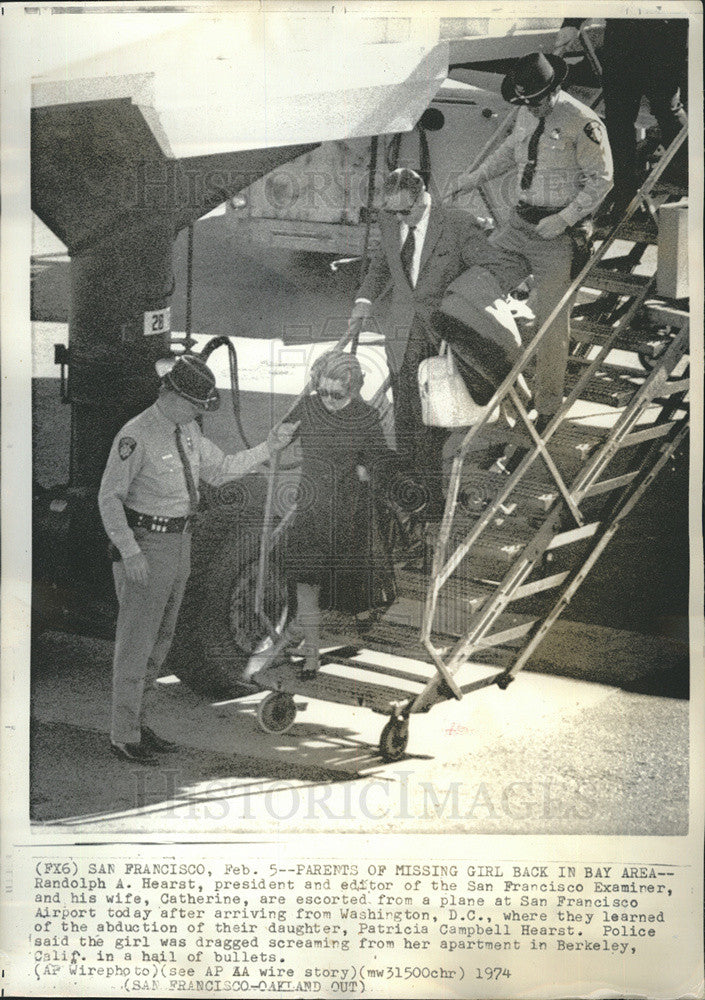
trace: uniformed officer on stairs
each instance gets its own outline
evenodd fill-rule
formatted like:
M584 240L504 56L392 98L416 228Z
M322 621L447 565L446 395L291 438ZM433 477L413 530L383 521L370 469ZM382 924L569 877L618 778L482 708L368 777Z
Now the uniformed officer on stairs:
M290 442L297 425L285 423L274 427L264 443L235 455L227 455L203 435L195 418L199 411L215 410L220 402L212 372L200 357L187 353L158 370L162 380L159 398L153 405L126 423L114 440L101 483L98 500L101 517L111 543L114 579L119 603L113 666L111 749L122 760L149 764L153 752L173 752L175 745L154 733L143 721L145 703L170 647L190 570L191 525L198 503L198 479L218 486L249 473Z
M460 178L455 194L475 188L490 179L516 169L516 202L506 223L490 236L491 244L513 252L521 265L515 274L516 285L533 272L536 291L535 317L541 326L570 284L576 250L585 250L589 243L591 217L611 188L613 169L612 158L604 126L592 110L561 89L569 68L563 58L538 52L522 57L502 83L502 96L510 103L520 105L513 131L478 168ZM552 323L537 352L534 395L539 433L562 404L569 345L570 302L566 304Z

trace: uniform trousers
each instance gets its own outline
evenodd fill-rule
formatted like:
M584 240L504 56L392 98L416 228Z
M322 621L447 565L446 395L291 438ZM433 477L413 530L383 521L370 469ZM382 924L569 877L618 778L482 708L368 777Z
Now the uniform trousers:
M495 231L490 238L490 242L518 256L518 266L513 279L516 286L530 274L534 274L536 295L535 313L537 326L541 325L570 285L573 254L573 240L565 233L551 239L543 239L536 231L536 227L524 221L513 211L507 225ZM562 403L569 347L571 301L559 312L543 338L536 355L536 370L533 387L534 403L539 414L549 416L555 413Z
M114 579L119 605L113 665L111 740L117 743L140 743L143 716L148 713L150 696L154 691L154 682L171 646L179 612L190 570L191 533L158 533L135 527L135 537L150 567L147 584L134 583L127 580L122 560L113 564Z

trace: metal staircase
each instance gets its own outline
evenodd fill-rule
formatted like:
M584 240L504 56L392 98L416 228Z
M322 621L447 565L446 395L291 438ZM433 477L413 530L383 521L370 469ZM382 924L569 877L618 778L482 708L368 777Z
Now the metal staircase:
M421 638L440 674L408 707L409 712L424 711L449 690L457 698L483 684L496 683L504 688L522 667L571 598L624 519L686 436L689 422L688 389L689 318L687 308L655 297L655 266L644 262L644 249L657 241L657 230L649 220L644 228L632 219L639 206L659 204L659 179L686 136L683 130L636 195L623 218L604 238L597 252L573 282L488 405L487 413L508 396L520 416L526 454L510 476L480 469L476 460L483 446L503 432L482 422L469 430L454 459L445 511L426 597ZM538 343L559 310L581 290L590 290L592 299L587 317L575 309L565 402L543 432L538 435L516 390L518 376L529 372ZM464 633L449 649L433 639L448 603L468 612ZM486 662L489 653L502 672L468 684L455 682L459 669L470 660ZM608 252L619 239L635 244L626 257L609 257ZM643 360L635 366L634 352Z
M261 722L270 731L283 731L295 717L294 693L362 706L390 716L380 738L380 752L386 760L397 760L407 747L409 716L494 683L505 689L525 664L568 603L620 525L687 436L689 423L689 318L687 304L657 298L654 244L657 240L658 204L672 193L661 185L661 176L687 135L683 129L646 180L616 227L600 234L600 247L567 289L488 404L483 419L467 431L454 457L444 514L430 572L401 569L397 578L402 599L363 635L325 652L319 674L302 680L292 658L278 658L276 631L264 609L264 584L272 538L266 530L261 549L255 608L275 643L252 682L273 692L262 703ZM540 341L560 309L581 298L589 300L574 306L565 403L539 434L516 389L521 376L530 376ZM498 445L522 448L520 460L511 474L498 465L487 469L483 456ZM491 415L506 400L519 417L513 427L492 422ZM636 211L646 205L646 223L634 221ZM609 252L631 245L627 253L616 257ZM419 622L418 598L424 599Z

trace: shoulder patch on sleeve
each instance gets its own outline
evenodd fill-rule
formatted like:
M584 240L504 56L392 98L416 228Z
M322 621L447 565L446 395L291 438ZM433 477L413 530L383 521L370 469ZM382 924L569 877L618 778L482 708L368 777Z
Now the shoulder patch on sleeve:
M118 452L121 459L126 460L132 454L136 447L137 442L134 438L127 436L120 438L118 445Z
M584 132L589 139L598 145L602 144L604 136L604 131L601 122L594 120L587 123L584 128Z

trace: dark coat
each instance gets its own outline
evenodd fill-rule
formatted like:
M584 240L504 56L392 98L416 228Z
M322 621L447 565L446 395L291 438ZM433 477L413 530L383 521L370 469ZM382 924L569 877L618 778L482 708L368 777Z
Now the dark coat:
M302 454L302 469L295 514L287 535L286 556L287 575L290 580L322 585L321 605L352 613L391 602L395 596L392 566L378 527L377 510L386 487L388 463L392 456L386 445L376 410L359 398L354 399L341 411L329 412L315 394L301 400L289 416L290 421L301 421L299 431ZM360 481L357 466L363 466L369 471L370 483Z
M516 261L514 256L490 244L477 219L463 210L438 205L432 202L416 286L412 289L401 265L400 249L400 225L395 218L383 213L380 222L382 242L374 256L357 296L375 302L387 294L391 295L386 315L382 320L389 367L394 374L399 372L414 318L419 315L428 328L430 315L438 309L449 284L471 265L479 265L487 268L496 278L503 289L508 292L515 282Z

